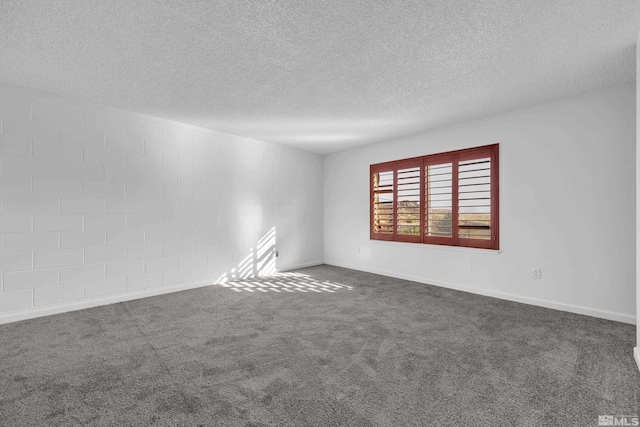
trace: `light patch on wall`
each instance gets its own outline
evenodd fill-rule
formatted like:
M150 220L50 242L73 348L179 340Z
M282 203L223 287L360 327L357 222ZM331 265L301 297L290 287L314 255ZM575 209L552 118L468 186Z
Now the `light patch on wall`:
M223 274L215 283L223 283L236 280L262 276L273 274L276 272L276 228L273 227L261 238L257 242L256 246L249 249L249 254L235 267L228 272Z

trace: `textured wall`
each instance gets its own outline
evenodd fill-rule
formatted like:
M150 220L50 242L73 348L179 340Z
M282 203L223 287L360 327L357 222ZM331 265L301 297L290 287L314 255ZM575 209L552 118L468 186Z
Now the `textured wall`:
M504 298L634 323L636 318L635 297L635 85L629 84L514 112L350 151L329 155L325 159L325 262ZM500 230L501 252L369 240L369 164L487 144L500 143ZM531 278L532 268L542 268L542 280Z
M258 273L276 262L279 270L322 261L322 156L297 150L35 92L9 86L0 86L0 112L2 126L0 136L0 275L0 322L212 283L221 278ZM281 257L273 257L277 247Z

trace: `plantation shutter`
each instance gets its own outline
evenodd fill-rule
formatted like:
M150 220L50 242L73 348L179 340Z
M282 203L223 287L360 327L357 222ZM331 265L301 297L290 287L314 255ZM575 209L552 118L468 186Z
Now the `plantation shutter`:
M396 233L395 200L395 196L396 174L394 165L372 165L371 170L371 238L381 240L395 240Z
M428 243L450 245L454 243L454 228L455 208L457 208L455 201L455 189L454 185L455 173L453 155L447 154L448 155L434 156L425 159L424 172L425 170L425 183L424 190L426 202L425 217L425 242Z
M458 161L458 216L457 223L459 244L467 247L492 248L497 247L495 227L497 215L494 193L497 189L497 173L493 166L496 162L497 151L490 148L484 148L460 153Z
M401 241L416 242L422 242L422 232L421 209L423 202L423 198L421 189L423 180L422 166L423 162L422 159L414 159L405 161L398 162L396 166L396 224L397 240Z
M499 249L499 231L498 144L467 149L371 165L370 170L370 216L371 239L400 241L491 249Z

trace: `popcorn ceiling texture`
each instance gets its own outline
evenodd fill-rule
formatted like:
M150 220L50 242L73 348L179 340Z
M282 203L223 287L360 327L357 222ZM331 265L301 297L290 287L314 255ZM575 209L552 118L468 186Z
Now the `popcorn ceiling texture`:
M0 81L32 88L235 134L326 153L424 130L632 81L635 75L635 43L640 21L637 0L507 1L321 1L307 2L285 1L145 2L84 0L56 2L13 0L0 3Z

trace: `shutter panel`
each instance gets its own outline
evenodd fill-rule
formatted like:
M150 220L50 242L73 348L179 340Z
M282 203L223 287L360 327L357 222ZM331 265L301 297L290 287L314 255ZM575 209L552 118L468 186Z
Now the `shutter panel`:
M422 242L421 210L422 202L422 169L423 162L421 158L407 161L398 162L396 176L396 194L397 240L401 241L416 242Z
M456 207L454 203L454 167L453 158L452 155L436 156L426 159L424 168L425 172L425 197L426 201L425 220L425 243L443 244L452 245L454 238L454 224L453 219L455 216L454 208Z
M491 162L490 158L481 158L472 160L460 161L458 166L459 210L458 222L459 238L491 239L491 180L490 176Z
M459 245L464 246L487 248L496 248L494 224L496 215L494 204L494 189L493 162L493 150L485 148L478 150L471 150L460 154L458 162L458 215L457 224Z
M386 165L377 165L371 168L371 230L372 238L384 240L395 240L395 185L396 175L394 165Z

